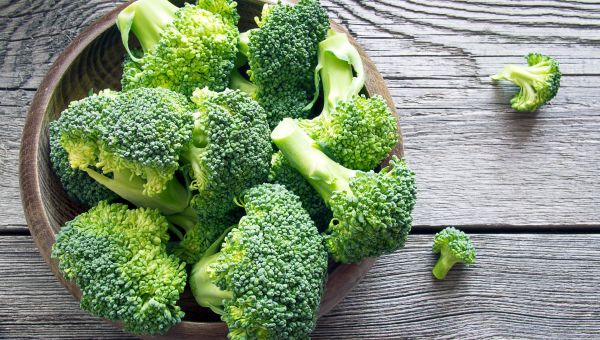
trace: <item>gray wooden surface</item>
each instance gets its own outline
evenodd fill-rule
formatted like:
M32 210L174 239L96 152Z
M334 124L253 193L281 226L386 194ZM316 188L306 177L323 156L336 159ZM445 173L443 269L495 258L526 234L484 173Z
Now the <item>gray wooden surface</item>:
M331 16L346 26L373 59L385 77L401 115L407 159L418 175L419 199L414 216L416 232L404 250L381 258L360 286L329 315L323 318L314 334L315 338L470 338L493 337L562 338L600 338L600 233L600 157L600 2L584 0L555 1L337 0L322 0ZM68 1L60 0L0 0L0 338L122 338L127 335L78 309L78 305L57 282L39 256L27 230L20 203L17 174L19 141L28 106L43 76L62 49L86 26L121 1L106 0ZM514 88L508 85L493 86L487 76L507 63L522 63L522 56L531 50L551 54L560 60L564 76L558 97L536 114L515 114L507 104ZM449 223L473 231L479 254L477 266L453 271L445 282L435 282L429 274L434 258L429 249L432 232Z

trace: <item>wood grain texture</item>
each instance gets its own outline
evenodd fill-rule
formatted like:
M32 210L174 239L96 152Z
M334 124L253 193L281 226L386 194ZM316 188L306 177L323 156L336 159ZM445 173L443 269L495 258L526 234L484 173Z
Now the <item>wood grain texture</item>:
M435 338L461 339L502 338L596 338L600 336L600 280L596 274L600 271L600 247L600 234L522 234L488 235L477 234L472 236L478 251L477 265L469 268L457 267L452 270L445 281L435 281L430 273L436 257L430 251L431 235L413 235L404 249L394 254L380 258L358 287L332 312L321 319L313 335L314 339ZM0 299L0 338L22 338L26 336L40 338L91 338L114 339L126 338L125 334L112 326L79 310L77 303L54 278L51 272L39 256L30 237L0 236Z
M415 213L415 228L452 224L493 228L506 226L531 229L549 225L555 228L600 228L600 209L596 208L600 193L600 181L595 180L595 174L600 168L600 70L600 6L595 2L575 1L520 2L516 1L394 1L323 0L331 16L346 26L371 57L387 81L401 118L408 160L417 173L419 197ZM2 125L0 133L0 151L8 150L0 178L0 230L24 230L25 222L19 208L11 204L18 193L18 185L13 166L25 115L33 93L59 53L81 30L121 1L102 0L49 2L35 1L5 1L0 4L0 80ZM495 86L486 77L507 63L517 63L531 48L559 58L564 75L562 87L554 101L536 114L519 114L512 112L507 102L515 88L504 84Z

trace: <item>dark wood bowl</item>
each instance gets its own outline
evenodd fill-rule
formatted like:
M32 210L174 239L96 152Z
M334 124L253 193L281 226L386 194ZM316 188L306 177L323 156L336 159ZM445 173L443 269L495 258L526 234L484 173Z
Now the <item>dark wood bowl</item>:
M58 58L42 82L32 102L23 132L20 159L20 178L21 194L26 218L32 235L42 256L63 285L79 300L80 290L60 274L57 261L50 257L51 249L56 234L64 223L83 211L81 207L72 202L65 194L57 177L53 174L49 160L48 123L55 120L71 101L85 97L90 89L97 91L105 88L120 89L121 65L124 55L119 33L114 24L116 16L127 4L123 4L98 20L73 40ZM185 320L161 337L170 338L224 338L228 332L225 325L215 314L196 305L190 292L186 290L180 303L186 314ZM319 316L326 314L348 294L373 265L376 259L368 259L356 264L333 264L330 268L326 292L322 300ZM395 115L394 105L383 79L361 47L351 38L352 43L356 46L361 54L367 74L366 91L368 95L378 94L384 97ZM243 31L253 25L255 16L259 16L264 0L240 0L238 9L241 16L240 27ZM401 137L392 154L402 155L402 142ZM336 30L346 32L344 28L332 21L332 27Z

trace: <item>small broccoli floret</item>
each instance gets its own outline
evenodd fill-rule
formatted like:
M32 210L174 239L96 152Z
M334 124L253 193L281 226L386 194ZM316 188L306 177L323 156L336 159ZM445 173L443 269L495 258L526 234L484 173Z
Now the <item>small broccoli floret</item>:
M73 280L80 289L82 294L80 302L83 309L97 316L123 322L126 331L151 334L164 332L180 321L184 314L176 303L184 289L186 278L185 264L172 255L166 253L166 244L168 240L167 221L157 210L141 208L129 210L126 205L100 202L97 206L66 223L60 231L52 250L52 257L59 261L59 268L66 279Z
M389 253L403 247L411 227L412 220L411 213L415 203L416 192L413 172L408 169L403 161L393 156L389 167L385 167L378 173L357 171L346 168L335 162L319 149L319 145L313 140L291 119L284 119L273 131L271 136L273 141L289 162L317 191L334 214L325 233L326 246L333 258L340 263L356 262L368 257Z
M56 124L61 134L60 143L68 153L71 166L82 170L95 180L123 198L138 206L158 209L166 215L182 212L189 204L189 192L175 177L175 172L178 167L179 154L191 138L193 123L191 103L181 94L163 88L149 89L142 88L122 93L114 98L100 111L64 111Z
M85 172L75 168L71 167L68 154L60 144L61 134L60 122L54 121L50 123L49 132L50 158L54 172L58 177L65 191L70 198L76 202L90 207L95 205L101 200L111 201L116 198L115 194L92 179ZM72 102L63 114L65 117L64 122L68 119L72 121L66 124L73 124L77 119L84 118L90 119L97 114L111 101L114 96L113 91L103 91L98 94L90 96L81 100ZM86 124L88 122L80 121L81 123ZM85 125L80 127L85 130Z
M433 252L440 255L439 259L433 269L432 272L435 277L440 280L444 279L451 268L457 263L463 263L467 265L471 265L475 262L476 254L476 250L472 244L469 236L463 232L453 227L447 227L435 235L432 248Z
M304 118L308 116L312 101L315 96L314 69L317 63L317 53L318 43L325 38L329 23L326 11L321 7L318 0L300 0L295 6L284 4L265 5L257 28L241 34L240 39L240 51L245 54L248 60L249 68L248 75L254 88L240 76L233 77L230 87L254 93L256 100L266 109L271 129L284 117Z
M533 112L556 96L560 85L561 73L559 69L559 63L554 59L548 56L537 53L529 53L525 58L529 66L513 65L507 65L497 74L490 77L494 80L508 80L520 87L520 91L511 99L511 104L514 109L518 111L526 111Z
M323 80L324 106L320 115L312 120L299 120L299 125L315 140L319 143L322 150L329 156L344 166L353 169L368 171L376 167L387 156L398 141L397 122L384 99L380 95L369 98L359 94L365 83L365 73L360 55L344 33L340 33L330 30L327 38L319 44L319 62L315 70L316 81Z
M269 182L283 185L290 191L299 196L303 206L307 211L319 229L320 230L326 227L331 219L331 213L320 196L315 190L304 178L297 170L292 167L280 151L272 155L271 167L269 174Z
M206 86L214 90L224 90L229 80L229 75L233 68L237 50L238 32L236 25L239 18L236 9L236 3L230 0L200 1L198 6L187 4L182 8L178 8L166 0L137 0L122 11L117 18L117 25L120 29L123 43L131 60L125 63L122 81L123 89L127 90L140 87L164 87L190 96L195 88ZM129 31L135 34L143 50L143 56L139 58L129 50Z
M188 173L192 181L190 187L199 191L192 199L192 205L202 218L223 216L235 207L234 198L243 191L267 180L272 150L269 135L269 130L264 109L243 92L229 89L219 93L213 92L207 89L197 89L191 99L196 105L192 142L188 144L182 155Z
M314 224L296 196L278 184L263 184L247 191L241 198L246 213L225 237L225 241L217 240L193 268L190 277L190 285L197 302L221 315L222 320L227 323L230 339L306 339L315 327L317 312L324 289L327 270L327 255L320 236Z

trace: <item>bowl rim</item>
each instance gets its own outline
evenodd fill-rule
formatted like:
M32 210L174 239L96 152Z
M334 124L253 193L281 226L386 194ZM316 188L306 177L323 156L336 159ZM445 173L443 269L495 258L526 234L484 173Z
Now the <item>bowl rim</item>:
M96 20L73 39L57 58L40 84L31 102L22 133L19 161L19 176L21 199L27 224L31 234L42 257L65 288L79 301L81 294L75 284L65 279L58 269L58 262L51 258L51 248L55 238L41 193L38 167L40 162L38 158L43 122L51 100L60 83L72 64L87 47L96 39L114 26L115 19L119 12L135 0L131 0L116 7ZM321 303L318 317L325 315L347 296L372 267L377 258L368 258L359 263L339 264L329 275L329 279ZM392 155L403 156L403 144L399 120L393 100L383 78L373 63L365 52L344 27L330 20L333 29L348 34L350 41L360 52L367 74L365 87L371 95L376 94L381 95L386 101L397 121L398 142L388 157L382 164L386 164ZM204 335L210 337L214 336L221 337L227 334L227 328L224 322L210 322L182 321L162 336L171 338L175 337ZM245 0L250 3L273 3L273 0ZM294 3L294 0L285 0L284 3ZM119 323L103 319L114 324Z

